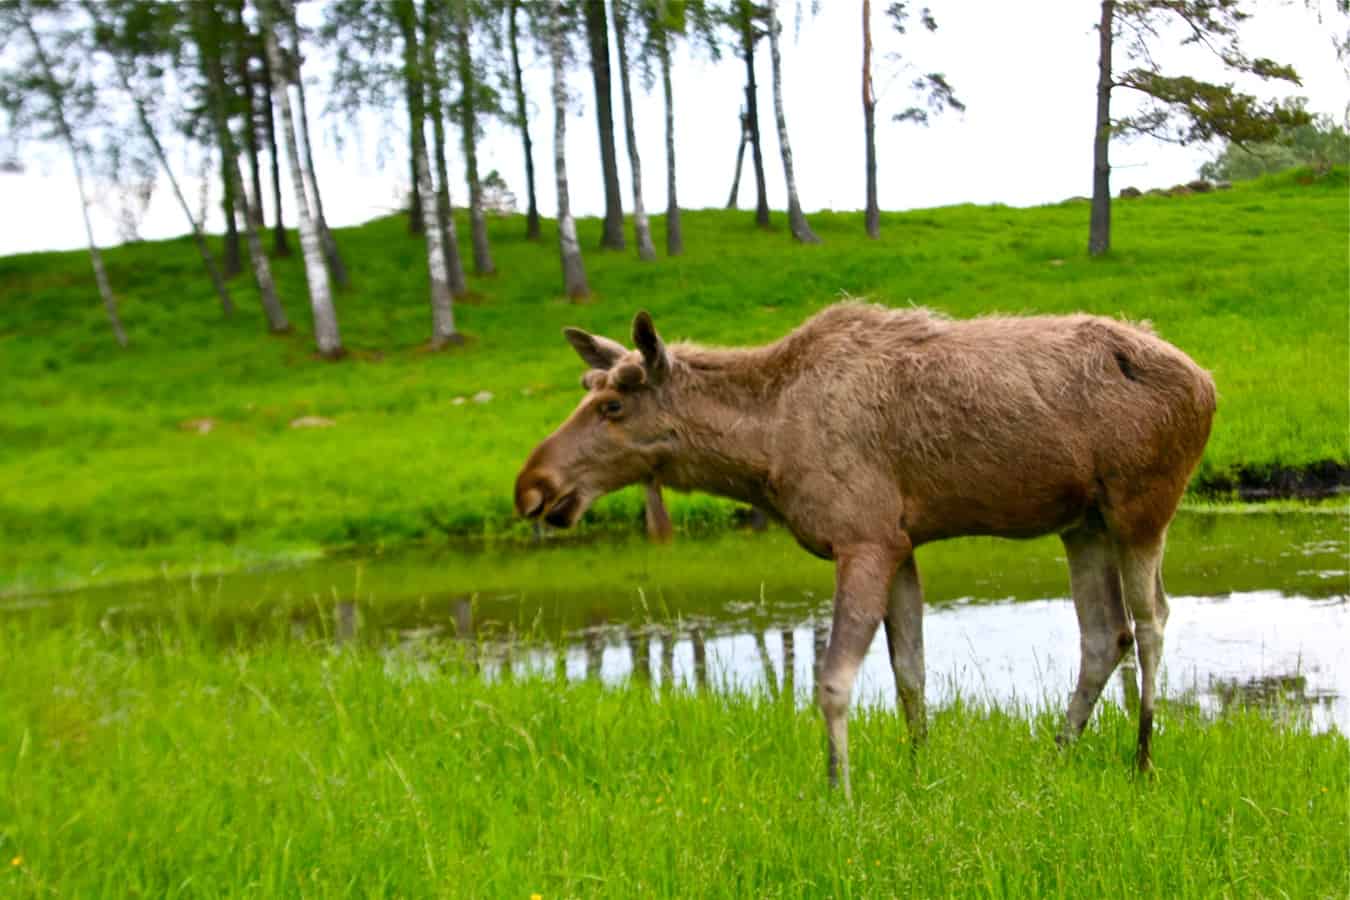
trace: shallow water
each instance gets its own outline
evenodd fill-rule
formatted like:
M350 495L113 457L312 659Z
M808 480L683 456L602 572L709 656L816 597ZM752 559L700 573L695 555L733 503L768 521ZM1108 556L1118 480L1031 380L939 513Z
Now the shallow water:
M344 556L301 567L12 598L0 603L0 617L22 617L40 629L94 623L105 629L182 629L229 646L279 634L299 642L352 646L383 654L392 677L435 677L449 655L469 657L486 678L557 675L617 682L631 678L724 690L764 688L810 701L815 661L828 633L832 567L809 557L780 532L679 540L674 547L653 547L640 541L592 542L555 538L527 547L449 548L394 555ZM1217 714L1236 704L1254 704L1320 729L1350 730L1350 609L1345 516L1330 514L1196 514L1181 515L1171 530L1165 572L1171 608L1162 675L1164 696ZM1061 545L1053 539L1013 543L982 538L920 548L918 558L928 602L925 630L929 699L1061 706L1073 686L1078 640ZM893 705L895 692L883 641L878 635L862 669L855 695L860 703ZM1107 696L1125 700L1127 665L1112 682Z

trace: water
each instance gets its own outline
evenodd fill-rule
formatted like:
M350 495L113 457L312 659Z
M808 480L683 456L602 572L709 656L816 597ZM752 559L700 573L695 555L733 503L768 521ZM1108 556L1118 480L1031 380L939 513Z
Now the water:
M808 557L779 532L681 540L671 548L635 541L586 543L567 537L525 547L447 548L410 554L341 557L308 566L217 577L103 587L73 593L19 597L0 602L0 616L27 616L36 627L180 628L229 646L279 634L301 643L346 646L383 654L391 678L436 677L448 649L470 658L485 678L534 677L598 678L612 684L628 679L719 690L770 690L808 702L829 622L833 567ZM1172 528L1165 571L1170 604L1162 678L1164 696L1218 714L1235 705L1256 705L1322 730L1333 727L1350 734L1350 614L1346 519L1337 513L1249 514L1183 514ZM968 700L1061 707L1070 692L1078 660L1078 637L1061 546L1054 538L1028 542L968 540L921 548L918 559L928 601L925 628L929 702ZM879 635L864 663L854 695L859 703L892 706L894 689L884 642ZM1129 665L1108 687L1108 698L1125 700Z

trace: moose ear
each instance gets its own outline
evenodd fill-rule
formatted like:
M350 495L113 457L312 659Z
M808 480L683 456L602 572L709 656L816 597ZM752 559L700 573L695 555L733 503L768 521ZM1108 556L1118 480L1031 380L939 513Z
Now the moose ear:
M670 361L665 345L657 333L649 313L644 310L638 313L634 320L633 333L634 344L642 355L649 382L653 384L660 383L668 373L670 368Z
M608 370L628 352L623 346L612 340L601 336L595 335L574 327L565 327L563 331L564 336L585 363L595 369Z

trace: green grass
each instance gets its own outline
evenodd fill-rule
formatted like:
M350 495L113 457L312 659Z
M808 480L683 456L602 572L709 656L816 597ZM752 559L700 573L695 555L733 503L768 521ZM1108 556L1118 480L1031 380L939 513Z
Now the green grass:
M855 715L852 730L855 800L851 808L826 790L819 715L757 697L671 693L654 702L647 687L611 688L534 679L488 684L464 672L458 657L435 649L339 652L276 635L245 651L223 649L191 627L121 631L88 624L36 630L0 619L0 893L9 896L353 896L932 896L1344 896L1349 870L1350 746L1340 734L1311 734L1244 711L1212 722L1178 705L1163 707L1156 744L1157 778L1139 778L1132 772L1133 721L1112 706L1104 709L1075 748L1061 753L1052 740L1058 714L958 704L935 713L929 744L911 761L902 723L889 711Z
M857 213L813 216L823 247L794 247L784 231L756 232L747 213L689 212L684 220L688 255L643 265L629 255L588 253L587 266L596 299L583 307L563 301L552 234L541 244L526 243L519 218L492 222L499 277L472 281L477 300L456 307L468 346L437 355L423 349L430 326L422 242L407 235L403 219L383 219L337 234L356 282L337 302L349 359L323 364L313 356L299 259L275 264L283 299L300 332L285 338L266 337L255 293L245 276L232 282L241 313L224 323L188 239L112 249L106 256L133 346L120 352L112 342L82 253L38 254L0 260L0 589L75 583L107 570L123 576L197 567L227 569L349 545L386 545L442 535L512 535L510 482L527 452L574 406L580 365L558 334L571 323L625 338L634 310L648 307L667 338L729 344L770 341L843 295L930 306L955 316L1081 310L1146 319L1215 374L1222 399L1202 474L1350 459L1346 290L1347 176L1343 169L1311 185L1295 172L1212 195L1117 202L1113 255L1092 261L1084 253L1088 207L1076 202L1031 209L965 206L884 215L880 241L866 240ZM686 529L725 523L730 505L702 496L675 500L674 516ZM589 518L603 528L631 527L640 498L629 492L599 505ZM307 413L333 417L332 429L292 430L287 423ZM210 434L188 433L179 424L201 416L218 422ZM583 247L598 245L599 222L580 222ZM483 390L495 394L488 405L451 402Z

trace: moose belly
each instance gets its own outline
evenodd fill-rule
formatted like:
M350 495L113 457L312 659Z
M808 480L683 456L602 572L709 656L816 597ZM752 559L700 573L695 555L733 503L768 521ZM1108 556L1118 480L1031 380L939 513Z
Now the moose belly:
M950 485L947 489L906 496L901 524L915 545L951 537L978 535L1025 538L1066 531L1080 522L1095 500L1090 485L1078 480L1046 482L1019 479L1000 483Z

